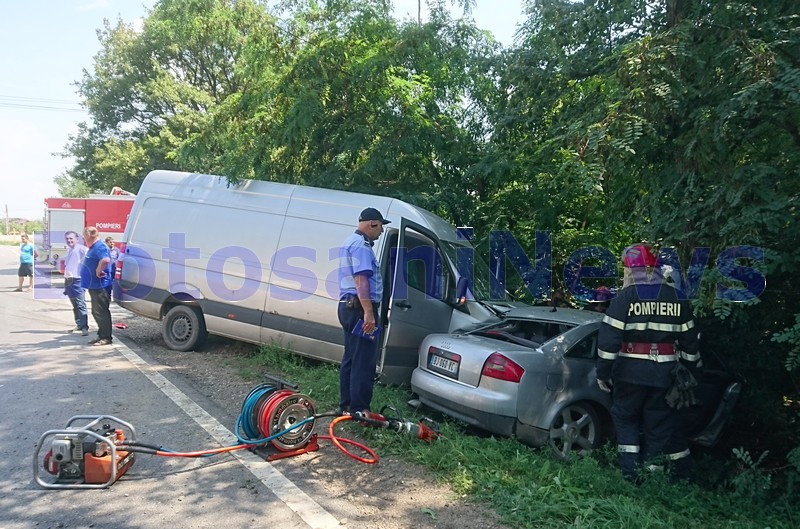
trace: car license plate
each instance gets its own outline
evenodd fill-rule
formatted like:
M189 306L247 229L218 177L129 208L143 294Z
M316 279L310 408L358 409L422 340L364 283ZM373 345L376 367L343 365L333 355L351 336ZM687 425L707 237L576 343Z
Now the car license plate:
M457 378L459 369L459 359L457 354L455 359L447 358L443 353L436 350L431 350L429 353L428 364L430 369L436 372L455 378Z

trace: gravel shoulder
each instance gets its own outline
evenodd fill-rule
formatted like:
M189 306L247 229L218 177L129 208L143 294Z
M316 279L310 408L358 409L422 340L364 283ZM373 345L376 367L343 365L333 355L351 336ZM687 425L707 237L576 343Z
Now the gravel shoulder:
M381 527L387 529L418 528L462 528L467 529L506 528L490 508L456 495L447 484L438 482L433 474L423 467L382 456L378 464L366 465L346 457L327 441L320 441L320 451L274 462L275 467L308 493L343 524L352 529ZM255 384L242 378L236 357L246 354L254 346L213 336L201 352L178 352L167 349L161 337L159 322L116 310L114 322L125 322L127 329L114 328L114 335L157 367L188 395L202 405L225 426L232 430L244 398ZM322 434L323 427L319 422L315 431Z

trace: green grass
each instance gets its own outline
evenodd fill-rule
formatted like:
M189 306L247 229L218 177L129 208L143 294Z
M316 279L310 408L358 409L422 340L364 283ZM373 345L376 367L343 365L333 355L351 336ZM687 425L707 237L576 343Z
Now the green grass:
M615 456L613 447L607 446L589 456L564 462L554 459L547 448L533 449L514 440L479 436L468 433L458 421L445 419L440 422L441 438L432 444L391 432L352 425L367 440L367 444L381 456L389 454L403 460L428 467L440 481L448 484L457 495L467 494L495 510L507 525L522 528L606 528L612 529L673 528L720 528L771 529L800 527L797 492L779 491L765 495L763 490L751 495L734 489L725 478L699 486L687 483L670 484L663 475L651 475L641 486L634 486L623 479L612 463ZM241 373L245 378L256 380L268 372L300 385L300 392L313 398L319 412L334 410L338 403L338 367L330 364L313 364L276 346L264 346L241 360ZM376 385L373 400L373 410L389 404L405 418L416 420L422 416L406 404L411 396L408 389ZM701 461L705 477L731 462Z

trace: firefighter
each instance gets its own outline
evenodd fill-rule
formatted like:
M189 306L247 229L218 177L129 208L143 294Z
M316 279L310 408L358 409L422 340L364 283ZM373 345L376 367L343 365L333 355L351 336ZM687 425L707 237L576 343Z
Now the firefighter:
M673 384L673 371L681 360L694 369L699 363L699 343L689 300L665 280L663 273L652 250L643 243L626 248L622 255L624 269L623 288L611 302L603 319L598 340L597 383L602 390L610 392L613 386L611 413L618 444L618 462L625 477L637 481L639 466L644 465L651 470L663 468L664 463L671 462L671 467L683 477L688 470L689 458L688 443L678 423L677 410L669 405L666 397Z
M605 313L607 310L613 295L607 286L600 286L594 293L593 298L589 302L590 311L591 310L598 312Z

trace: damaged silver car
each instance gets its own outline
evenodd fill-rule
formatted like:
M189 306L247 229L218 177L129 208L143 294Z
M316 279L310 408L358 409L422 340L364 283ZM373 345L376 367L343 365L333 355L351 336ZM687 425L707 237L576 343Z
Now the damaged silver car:
M513 304L492 307L503 316L496 322L464 332L428 335L419 348L418 365L412 375L411 386L416 398L412 403L423 405L497 435L516 438L531 446L549 445L557 456L565 457L572 453L586 453L614 435L609 411L611 404L610 395L600 390L596 383L597 335L603 315L597 312L567 308L537 307L520 310ZM741 384L716 355L703 351L705 366L696 391L699 403L682 414L690 439L696 444L711 446L717 442L741 391Z

